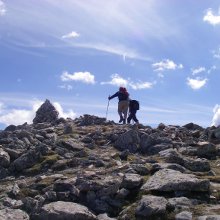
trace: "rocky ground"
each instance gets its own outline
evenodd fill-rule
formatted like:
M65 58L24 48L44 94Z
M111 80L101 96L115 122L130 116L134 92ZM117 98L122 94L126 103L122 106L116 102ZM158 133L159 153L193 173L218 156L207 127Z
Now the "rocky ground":
M12 125L0 132L0 219L44 220L105 220L116 219L120 220L165 219L187 220L191 219L206 220L220 220L220 127L203 128L197 125L190 123L182 127L178 126L166 126L162 123L156 128L140 125L119 125L112 122L106 122L104 118L100 118L95 116L85 115L74 120L58 118L58 114L47 100L38 111L32 125L25 124L18 126Z

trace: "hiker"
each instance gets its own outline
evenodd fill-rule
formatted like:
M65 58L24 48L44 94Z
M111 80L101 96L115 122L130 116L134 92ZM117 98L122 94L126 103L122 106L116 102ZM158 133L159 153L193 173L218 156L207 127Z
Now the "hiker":
M128 111L129 103L129 94L126 89L127 88L121 87L120 87L118 92L117 92L113 95L108 97L109 100L114 99L112 98L118 97L119 102L118 103L118 113L120 117L119 123L123 122L123 124L126 124L127 115Z
M137 118L136 117L136 113L138 109L139 111L139 102L136 100L130 100L129 103L129 115L127 119L127 123L130 124L131 120L133 119L136 124L140 123L139 122Z

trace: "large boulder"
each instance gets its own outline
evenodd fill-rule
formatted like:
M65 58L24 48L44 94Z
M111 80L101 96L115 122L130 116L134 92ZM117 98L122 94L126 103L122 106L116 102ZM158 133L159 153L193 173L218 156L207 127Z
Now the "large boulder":
M134 153L138 150L139 142L140 144L140 139L137 131L135 130L130 130L126 132L119 137L114 144L114 146L118 149L123 151L124 150L128 149L130 152Z
M71 219L78 220L97 220L97 218L93 213L88 210L88 208L82 205L76 203L70 202L56 201L58 202L53 202L45 205L40 209L39 214L35 214L32 219L35 220L43 220L41 219L48 220L52 219L55 220L73 220Z
M146 192L152 191L173 192L177 192L182 191L187 192L208 192L209 190L210 184L209 180L196 178L196 176L191 174L184 174L178 171L173 170L169 169L162 169L164 170L160 170L150 177L148 181L143 185L141 189Z
M7 208L0 210L0 220L14 220L12 219L21 220L29 220L29 218L28 214L23 211L19 209L14 209Z
M7 167L9 166L10 162L10 157L8 153L6 152L1 148L0 149L0 167L8 168Z
M49 100L46 100L40 107L37 111L36 114L35 118L33 119L33 123L35 124L39 123L50 122L50 123L55 122L58 118L59 113L58 112L55 108L51 103Z

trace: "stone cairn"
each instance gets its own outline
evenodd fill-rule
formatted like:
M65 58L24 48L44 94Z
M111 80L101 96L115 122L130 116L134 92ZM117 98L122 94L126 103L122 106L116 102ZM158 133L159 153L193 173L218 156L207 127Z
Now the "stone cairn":
M58 118L59 113L58 112L48 99L46 99L46 101L40 106L41 107L37 110L35 118L33 120L33 124L48 122L50 123L55 122Z

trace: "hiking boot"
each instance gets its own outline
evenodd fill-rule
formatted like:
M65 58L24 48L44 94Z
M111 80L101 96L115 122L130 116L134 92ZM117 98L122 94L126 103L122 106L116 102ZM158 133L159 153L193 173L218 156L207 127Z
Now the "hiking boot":
M124 119L122 118L120 118L119 123L123 122Z
M123 120L123 124L126 124L126 120L124 118Z

